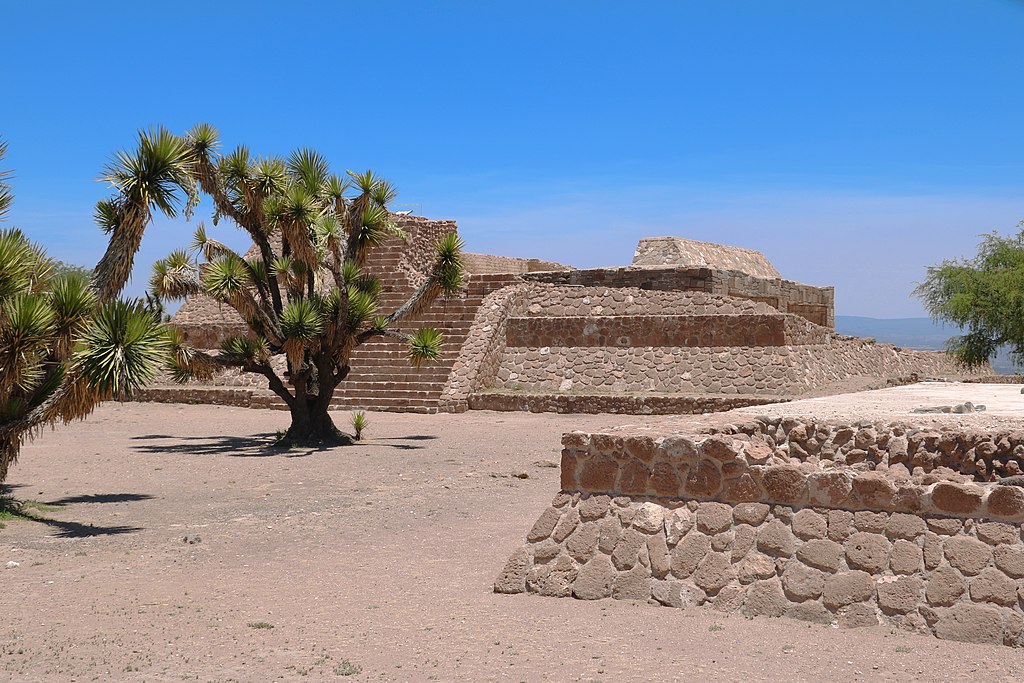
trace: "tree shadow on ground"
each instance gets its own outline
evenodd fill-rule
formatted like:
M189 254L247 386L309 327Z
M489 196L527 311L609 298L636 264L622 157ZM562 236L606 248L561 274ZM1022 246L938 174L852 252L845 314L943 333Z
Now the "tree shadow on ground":
M55 500L46 502L46 505L55 506L62 506L81 503L114 503L139 501L152 499L154 496L147 494L121 493L114 493L110 494L86 494L75 496L69 496Z
M277 446L275 442L279 435L272 433L263 433L245 437L229 436L178 436L153 434L131 437L134 441L150 442L133 445L134 450L155 454L177 453L199 455L225 455L231 457L302 457L317 452L327 451L346 447L342 446L311 448L298 447L289 449ZM355 442L354 446L370 446L391 448L403 450L422 449L426 446L403 443L378 443L386 441L419 441L437 439L435 435L412 435L401 437L388 437L377 439L365 439ZM155 443L161 440L171 440L175 443Z
M130 437L135 441L148 441L153 443L142 443L132 446L135 450L155 454L175 453L201 455L224 455L236 457L298 456L305 455L306 451L291 450L275 446L274 443L278 435L274 433L262 433L246 437L228 436L184 436L162 435L145 435ZM175 443L155 443L160 440L169 440Z
M56 530L55 537L60 538L81 538L111 535L116 535L141 531L141 527L126 526L122 525L114 526L99 526L71 521L53 519L40 514L35 510L40 505L32 501L18 501L5 493L12 488L5 485L2 489L6 495L0 496L0 519L18 520L39 523ZM45 509L54 504L44 503L41 509ZM133 494L113 494L132 496Z

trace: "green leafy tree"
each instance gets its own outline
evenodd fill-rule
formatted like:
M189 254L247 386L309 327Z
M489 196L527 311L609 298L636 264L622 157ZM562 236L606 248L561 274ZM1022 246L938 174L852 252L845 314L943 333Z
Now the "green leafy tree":
M1023 230L1012 236L1002 237L995 233L984 235L976 256L971 259L946 260L940 265L928 268L926 280L916 288L914 294L921 299L933 319L956 325L966 333L948 340L947 349L958 361L969 367L979 367L992 359L1001 347L1009 347L1012 359L1016 365L1024 364L1024 221L1016 227Z
M141 385L151 380L167 360L170 342L166 328L139 305L98 296L85 272L64 268L15 228L0 229L0 484L5 480L10 466L16 461L23 443L45 426L87 416L100 401L127 397ZM8 172L0 173L0 220L5 219L13 199ZM0 143L0 160L6 151L6 145Z
M336 428L327 410L336 388L349 375L352 350L369 340L392 335L408 342L408 359L415 367L438 358L442 336L430 327L409 335L394 331L395 324L418 313L439 296L455 294L462 282L462 243L454 233L437 241L435 262L425 281L401 307L385 316L378 311L379 282L363 271L372 247L393 235L401 235L387 208L397 193L391 184L371 172L333 175L325 158L313 150L299 149L286 158L253 156L245 146L221 155L216 129L202 123L181 137L162 129L140 133L136 151L119 153L105 175L118 191L115 197L98 205L97 216L111 235L110 248L97 268L96 278L101 292L117 291L127 278L144 231L155 208L170 216L191 211L203 194L213 202L215 226L225 217L250 236L258 254L249 260L209 236L201 223L188 248L177 250L155 264L149 288L166 301L202 293L239 312L252 334L227 340L217 355L188 348L180 337L174 342L173 361L177 379L207 378L218 368L233 367L266 377L268 387L288 405L292 420L283 444L313 445L349 442L349 438ZM283 356L287 369L279 375L271 359Z

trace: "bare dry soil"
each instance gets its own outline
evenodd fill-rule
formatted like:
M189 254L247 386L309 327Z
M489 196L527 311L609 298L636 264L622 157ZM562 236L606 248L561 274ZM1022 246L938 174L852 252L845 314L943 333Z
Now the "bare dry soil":
M878 628L847 631L783 620L725 615L706 608L679 610L613 600L595 602L493 594L492 581L557 490L560 434L573 429L594 429L631 421L626 416L477 413L432 416L373 414L365 442L331 451L277 451L266 445L288 420L285 413L222 407L127 404L105 406L86 422L59 428L26 447L4 493L26 503L22 509L39 520L6 517L0 539L0 678L15 681L312 681L725 681L1024 680L1024 653L1001 647L949 642ZM680 417L645 419L653 424L680 425Z

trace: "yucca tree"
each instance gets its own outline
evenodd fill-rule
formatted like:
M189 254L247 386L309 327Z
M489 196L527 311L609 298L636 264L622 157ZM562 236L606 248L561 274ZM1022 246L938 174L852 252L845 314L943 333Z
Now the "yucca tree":
M394 330L396 324L426 307L437 297L455 294L462 285L462 242L452 233L437 241L435 262L427 278L406 303L386 316L377 310L380 283L362 270L372 248L390 236L402 236L387 208L397 193L390 183L370 172L333 175L325 158L313 150L299 149L286 158L254 156L243 146L223 156L219 151L218 132L202 123L180 137L161 129L140 133L137 151L117 155L106 176L119 192L113 199L99 204L96 214L111 233L111 248L96 270L100 292L118 291L130 272L133 258L154 207L168 215L191 211L201 194L213 200L215 225L226 217L251 237L257 256L248 260L208 235L201 223L188 248L177 250L155 264L149 287L165 300L204 294L237 311L252 333L227 340L218 354L209 354L186 347L179 335L172 350L175 375L179 380L208 378L218 368L233 367L266 377L269 388L286 402L291 414L291 426L282 441L286 445L318 445L348 442L349 438L336 428L327 410L335 390L349 373L352 350L375 337L396 336L408 342L408 359L415 367L438 358L442 336L430 327L405 335ZM283 356L286 371L278 374L271 359Z
M88 415L101 400L128 397L138 386L153 379L161 366L166 364L170 345L167 328L141 305L112 299L121 289L112 290L103 302L84 272L63 268L16 228L0 229L0 484L5 480L9 468L16 460L23 442L43 427L59 421L67 422ZM4 220L13 199L7 173L0 173L0 220ZM6 145L0 143L0 160L6 151Z

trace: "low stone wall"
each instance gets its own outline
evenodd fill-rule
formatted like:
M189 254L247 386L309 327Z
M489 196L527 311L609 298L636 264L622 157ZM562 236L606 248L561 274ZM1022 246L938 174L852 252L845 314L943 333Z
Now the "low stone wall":
M670 291L646 290L633 287L595 287L533 284L528 291L528 295L520 298L514 311L514 316L625 316L658 314L675 315L707 315L778 314L778 310L765 303L747 299L733 298L693 291Z
M1024 580L1024 549L1020 526L1024 518L1024 489L976 481L959 469L958 444L977 453L988 442L997 450L990 455L1019 463L1024 449L1016 432L987 437L967 431L925 432L902 425L843 425L765 418L713 434L569 433L563 439L561 491L526 536L495 583L495 591L593 599L609 597L648 601L677 608L701 605L752 616L782 616L845 627L885 624L951 639L1018 645L1024 644L1024 615L1018 595L1018 581Z
M516 392L488 392L471 394L468 398L468 407L475 410L596 414L606 413L613 414L661 415L676 414L702 414L726 411L749 406L777 403L779 399L753 396L732 397L714 396L626 395L600 394L535 394Z
M892 379L905 377L960 378L966 373L941 352L901 350L888 345L834 338L826 344L817 345L718 347L609 347L555 346L546 347L510 346L505 347L494 386L499 389L527 389L533 391L612 391L628 393L653 392L703 394L753 394L784 397L805 394L810 391L827 391L832 386L848 386L852 378Z

